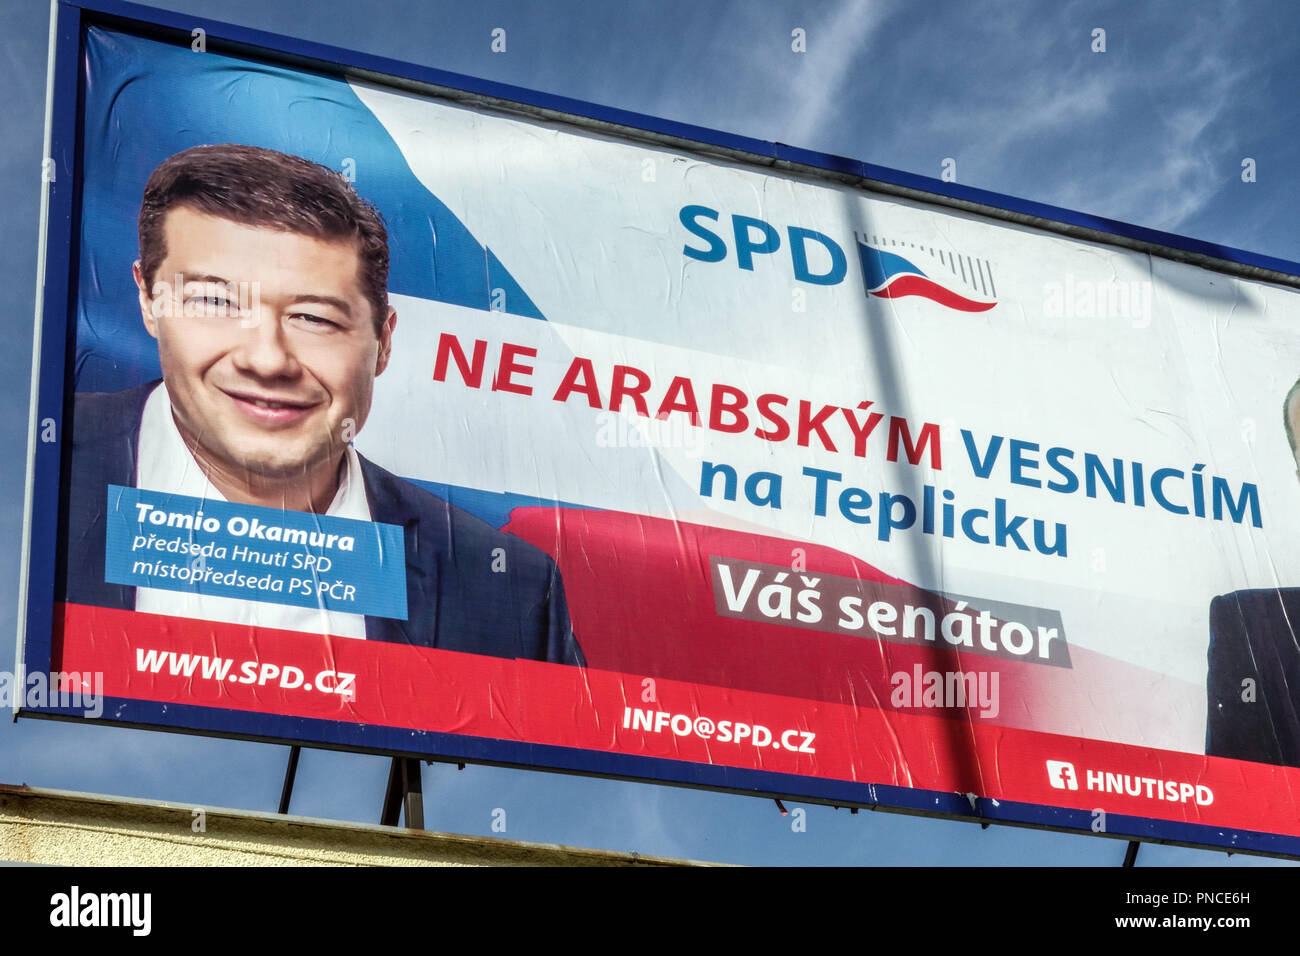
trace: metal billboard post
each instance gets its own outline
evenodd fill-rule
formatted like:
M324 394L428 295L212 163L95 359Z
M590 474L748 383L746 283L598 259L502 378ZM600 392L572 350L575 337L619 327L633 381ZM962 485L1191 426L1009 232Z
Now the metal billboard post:
M424 829L422 782L419 759L407 757L393 757L389 777L380 818L380 825L397 826L404 809L405 827L412 829Z
M293 790L301 749L300 745L291 745L278 811L281 814L287 814Z

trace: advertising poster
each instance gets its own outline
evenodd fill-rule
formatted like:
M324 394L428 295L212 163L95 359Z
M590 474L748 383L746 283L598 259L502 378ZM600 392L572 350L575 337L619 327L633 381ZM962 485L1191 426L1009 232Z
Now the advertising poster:
M89 24L76 39L79 97L60 119L76 144L56 157L71 246L50 258L42 333L37 440L25 667L57 674L61 689L101 694L104 721L388 753L484 761L1283 852L1300 845L1300 652L1291 623L1300 617L1298 291L1286 285L838 181L492 103L121 26ZM38 714L78 713L55 693Z

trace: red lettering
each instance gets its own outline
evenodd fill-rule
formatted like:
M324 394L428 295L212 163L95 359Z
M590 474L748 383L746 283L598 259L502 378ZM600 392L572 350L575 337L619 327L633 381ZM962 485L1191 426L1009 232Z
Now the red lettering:
M435 381L445 382L449 358L454 359L463 380L469 387L480 388L487 348L487 341L475 340L472 364L466 356L455 334L443 332L440 336L437 350L433 377Z
M824 428L824 423L834 412L838 406L831 405L823 406L815 416L809 417L811 412L811 403L801 399L799 407L797 444L801 447L809 447L811 434L816 433L820 439L825 449L832 452L838 451Z
M572 393L576 392L586 395L590 407L598 410L602 407L600 394L596 383L594 370L590 359L575 356L553 397L554 401L565 402Z
M876 412L868 414L865 424L859 425L854 410L847 408L841 409L847 419L855 440L854 453L856 457L865 457L868 438L879 423L884 417L882 413ZM864 401L857 407L862 410L868 410L873 403Z
M676 411L682 411L686 412L692 425L698 425L700 421L698 405L691 381L686 376L675 376L657 410L656 418L663 420L667 418L670 413Z
M502 391L525 395L532 395L532 385L513 382L512 378L517 374L532 375L533 367L518 363L514 360L519 356L536 357L537 351L531 347L505 343L503 346L497 373L492 386L493 391Z
M909 464L918 465L927 446L930 451L930 466L935 470L941 470L941 448L939 438L939 426L933 423L923 423L918 440L913 444L907 420L891 415L887 455L887 459L892 462L898 461L898 447L901 439Z
M610 411L620 411L623 397L630 397L638 414L649 418L649 410L644 396L651 384L649 376L635 367L622 365L614 366L611 387ZM630 387L628 383L628 379L635 379L636 385Z
M779 405L784 406L789 402L786 397L772 393L765 393L759 397L756 404L761 417L771 424L772 428L768 430L759 429L755 431L755 435L762 439L772 441L782 441L788 438L791 432L789 424L777 413L773 411L773 406Z
M726 433L739 433L748 429L748 417L742 412L748 403L747 395L740 389L722 384L714 384L712 388L710 408L709 428ZM730 413L732 422L723 424L723 413Z

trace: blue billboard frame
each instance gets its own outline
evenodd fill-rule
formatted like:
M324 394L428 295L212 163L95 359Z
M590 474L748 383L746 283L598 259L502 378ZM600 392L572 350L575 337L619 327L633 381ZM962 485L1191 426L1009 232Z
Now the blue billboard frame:
M19 598L19 688L27 672L52 672L54 599L61 492L66 486L61 442L43 437L61 435L76 325L72 287L79 264L82 102L80 65L86 28L94 24L158 38L187 39L200 28L210 48L335 75L364 72L366 80L440 88L428 95L461 95L491 102L492 108L542 112L562 121L613 124L630 138L660 138L688 150L728 154L742 162L854 182L866 191L891 192L1096 241L1141 248L1224 271L1300 287L1300 264L1276 258L828 154L773 143L324 45L116 0L59 1L52 36L53 66L51 70L45 256L33 350L34 371L30 428L24 566ZM978 821L1092 833L1093 812L894 786L867 784L520 742L110 697L104 701L105 724L336 749L538 769ZM1300 858L1300 837L1108 813L1105 836ZM56 706L25 707L16 693L15 716L84 720L82 710Z

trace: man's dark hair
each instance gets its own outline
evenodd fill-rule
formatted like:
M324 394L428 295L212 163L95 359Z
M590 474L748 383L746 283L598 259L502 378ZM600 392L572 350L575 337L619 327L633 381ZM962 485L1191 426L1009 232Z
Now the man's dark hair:
M263 148L233 144L193 146L166 159L153 171L146 185L138 221L141 270L147 284L153 284L156 271L166 255L163 225L167 211L180 206L249 226L268 227L328 241L355 240L359 257L359 277L363 292L372 307L377 335L388 312L387 288L389 256L386 228L378 211L339 174L322 165L303 158Z

